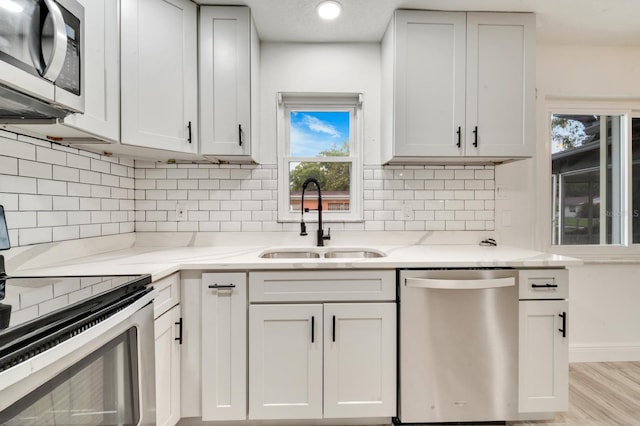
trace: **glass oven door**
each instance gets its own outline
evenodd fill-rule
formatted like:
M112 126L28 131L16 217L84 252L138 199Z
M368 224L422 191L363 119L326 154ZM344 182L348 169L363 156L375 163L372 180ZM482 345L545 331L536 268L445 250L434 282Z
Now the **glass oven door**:
M34 348L35 355L16 349L9 358L18 362L0 372L0 425L90 425L122 425L155 426L155 361L153 315L153 299L156 294L155 290L137 289L138 283L121 288L121 293L134 291L122 301L129 304L129 298L136 300L124 308L120 302L113 302L87 315L79 323L74 319L71 337L65 338L66 334L54 330L51 334L59 336ZM99 304L92 297L80 307L88 309ZM66 316L49 325L54 326L67 320ZM25 334L25 338L38 334L39 330Z
M0 413L0 424L10 425L138 425L140 418L140 410L137 385L139 381L137 365L137 328L132 327L94 352L43 384L35 390Z

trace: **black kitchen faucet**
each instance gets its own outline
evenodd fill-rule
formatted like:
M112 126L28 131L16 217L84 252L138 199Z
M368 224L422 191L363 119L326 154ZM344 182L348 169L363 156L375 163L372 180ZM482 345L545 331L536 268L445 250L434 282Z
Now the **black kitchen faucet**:
M316 178L311 177L306 179L302 186L301 207L301 230L300 235L304 236L308 235L306 231L306 225L304 222L304 212L309 212L310 209L304 207L304 196L307 186L311 183L315 184L318 193L317 204L318 218L317 243L318 248L324 246L324 240L330 240L330 227L326 236L324 233L322 223L322 199L320 185Z

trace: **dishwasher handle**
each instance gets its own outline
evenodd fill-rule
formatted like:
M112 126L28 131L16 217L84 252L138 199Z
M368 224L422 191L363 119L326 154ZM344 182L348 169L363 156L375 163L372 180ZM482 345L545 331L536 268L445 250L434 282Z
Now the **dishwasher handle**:
M474 279L446 279L424 278L405 278L405 286L409 287L429 289L460 290L465 290L488 289L515 286L515 277L506 277L504 278Z

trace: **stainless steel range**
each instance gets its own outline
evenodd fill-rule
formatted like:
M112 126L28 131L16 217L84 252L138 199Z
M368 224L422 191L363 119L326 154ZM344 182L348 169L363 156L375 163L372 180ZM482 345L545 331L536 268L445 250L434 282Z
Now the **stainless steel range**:
M114 276L3 278L6 288L4 306L12 306L8 327L0 332L0 425L52 424L81 425L155 425L155 380L153 314L153 289L147 286L151 281L150 276Z

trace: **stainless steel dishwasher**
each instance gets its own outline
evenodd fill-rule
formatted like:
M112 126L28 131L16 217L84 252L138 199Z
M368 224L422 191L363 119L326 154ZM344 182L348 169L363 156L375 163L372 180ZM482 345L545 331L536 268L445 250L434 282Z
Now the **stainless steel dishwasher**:
M517 415L518 391L518 306L517 271L512 269L432 269L428 270L402 270L399 274L399 334L399 388L398 423L455 422L483 422L513 420Z

